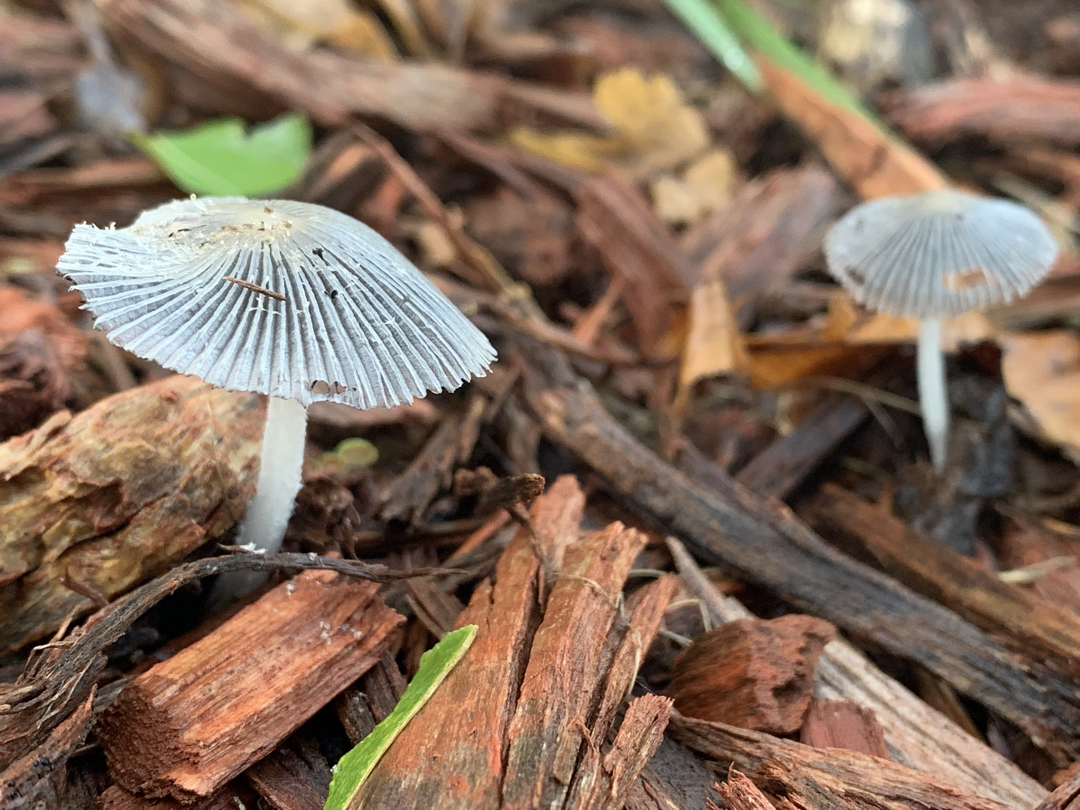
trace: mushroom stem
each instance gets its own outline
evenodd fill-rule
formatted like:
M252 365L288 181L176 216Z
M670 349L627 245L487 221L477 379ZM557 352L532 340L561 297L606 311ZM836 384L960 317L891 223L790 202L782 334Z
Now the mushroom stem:
M921 319L917 347L917 373L919 397L925 433L929 445L931 460L938 474L944 470L947 454L949 425L949 409L943 353L941 346L941 336L940 319Z
M298 401L270 396L268 403L256 492L247 507L237 540L238 545L254 544L257 548L273 551L280 549L297 494L300 489L308 409Z

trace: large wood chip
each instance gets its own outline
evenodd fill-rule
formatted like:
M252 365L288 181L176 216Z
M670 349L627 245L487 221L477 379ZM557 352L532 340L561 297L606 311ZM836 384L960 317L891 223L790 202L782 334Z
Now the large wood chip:
M239 517L254 490L263 421L259 396L222 391L191 377L176 376L110 397L74 417L61 411L36 431L0 444L0 650L10 650L53 631L70 615L90 612L97 598L108 599L161 572L212 538L220 537Z
M283 583L205 637L140 676L126 687L99 720L99 734L114 780L129 791L152 796L169 796L185 802L207 797L270 751L330 700L380 659L403 617L383 605L374 583L352 581L328 571L311 571Z

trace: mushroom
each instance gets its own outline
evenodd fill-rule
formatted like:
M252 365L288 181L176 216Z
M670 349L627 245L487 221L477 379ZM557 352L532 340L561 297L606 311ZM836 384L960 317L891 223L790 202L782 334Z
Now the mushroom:
M453 390L474 375L484 376L497 354L486 338L406 258L372 229L343 213L321 206L297 201L194 197L165 204L142 213L130 227L102 229L86 224L75 226L56 269L73 283L111 342L174 371L195 376L224 389L269 395L257 488L243 519L237 543L274 551L280 547L300 484L308 405L327 399L362 409L403 404L430 391Z
M920 322L917 349L917 371L920 405L932 462L938 473L943 470L947 454L949 414L941 340L940 319L1004 303L1023 295L1045 277L1057 257L1058 247L1047 226L1028 208L1010 201L982 197L945 188L911 196L878 198L858 205L835 223L825 238L824 249L829 270L861 305L897 316L918 318Z

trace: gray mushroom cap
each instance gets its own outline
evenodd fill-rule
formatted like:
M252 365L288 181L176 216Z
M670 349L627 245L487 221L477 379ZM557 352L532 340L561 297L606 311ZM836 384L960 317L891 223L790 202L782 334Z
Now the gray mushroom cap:
M233 198L194 198L171 202L141 214L128 229L101 229L84 223L75 227L56 268L82 293L96 323L113 343L176 372L195 375L220 388L263 393L304 403L330 399L360 408L403 404L430 391L452 390L474 375L483 375L497 355L487 339L392 245L358 220L323 206L292 201Z
M1058 247L1049 230L1034 212L1014 202L976 196L953 190L938 190L912 196L879 198L860 204L835 223L825 238L824 249L829 270L861 305L894 315L921 318L948 317L1006 302L1022 295L1044 278L1057 257Z

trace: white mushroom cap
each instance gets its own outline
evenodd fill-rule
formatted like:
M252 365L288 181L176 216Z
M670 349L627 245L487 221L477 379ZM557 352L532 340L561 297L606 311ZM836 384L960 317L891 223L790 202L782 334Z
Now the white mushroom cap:
M894 315L921 318L947 317L1004 303L1025 293L1046 275L1057 257L1058 247L1049 230L1034 212L1014 202L976 196L953 190L939 190L913 196L878 198L856 206L834 225L823 243L829 270L860 304Z
M99 229L86 223L75 227L57 267L83 295L96 323L113 343L176 372L195 375L218 387L297 400L305 405L329 399L360 408L403 404L430 391L452 390L473 375L483 375L497 355L487 339L409 261L376 232L347 215L319 205L291 201L232 198L195 198L171 202L141 214L128 229Z

